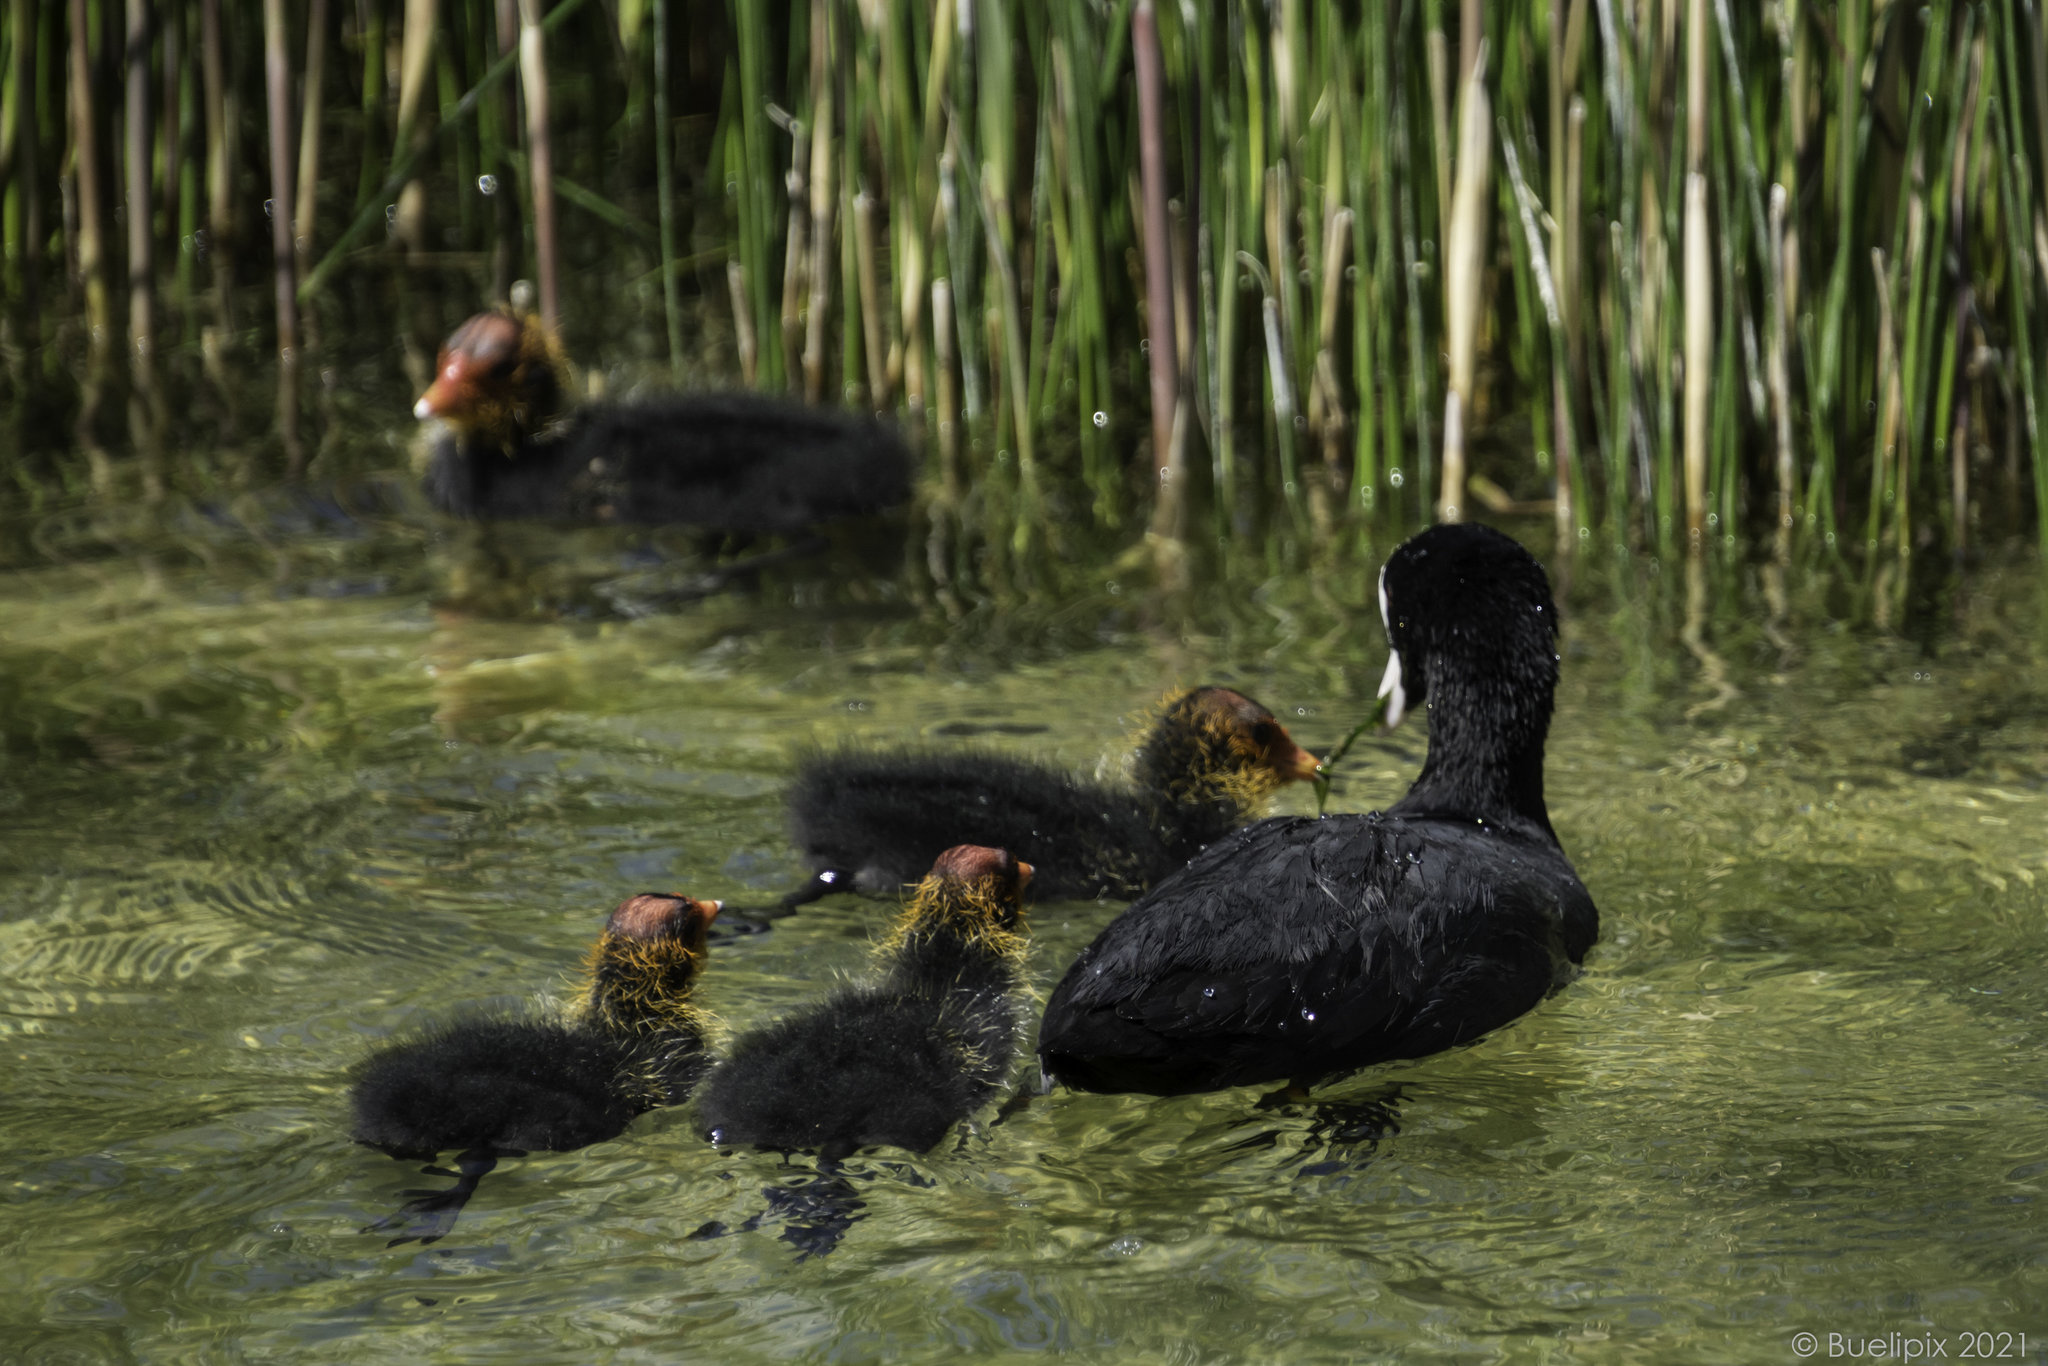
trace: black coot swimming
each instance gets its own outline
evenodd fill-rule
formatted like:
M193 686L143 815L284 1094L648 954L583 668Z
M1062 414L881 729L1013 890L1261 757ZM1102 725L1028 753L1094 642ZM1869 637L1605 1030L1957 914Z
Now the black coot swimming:
M878 951L880 975L737 1039L697 1093L696 1113L714 1142L816 1152L829 1164L861 1148L884 1144L922 1153L996 1095L1010 1071L1019 1048L1021 966L1026 947L1019 900L1033 868L1000 850L964 845L941 854Z
M1002 848L1033 865L1038 895L1058 899L1135 896L1211 842L1257 816L1281 784L1315 777L1317 759L1301 749L1266 708L1231 688L1207 686L1173 696L1137 752L1130 785L1105 785L1048 767L982 751L848 751L814 756L802 763L786 800L795 842L815 871L812 881L783 902L797 906L836 889L891 896L926 870L941 851L962 842Z
M1114 920L1072 965L1048 1002L1038 1042L1046 1081L1095 1090L1172 1094L1283 1080L1301 1083L1386 1060L1426 1055L1473 1039L1518 1017L1568 980L1597 936L1597 910L1556 840L1544 803L1543 754L1557 676L1556 616L1545 572L1521 546L1500 532L1472 524L1431 527L1396 549L1380 575L1380 605L1393 652L1383 685L1392 725L1410 705L1427 700L1430 719L1428 758L1406 797L1384 812L1265 820L1218 841Z
M747 393L675 394L567 407L559 345L533 314L504 309L476 314L451 333L436 362L435 379L416 404L415 416L445 424L431 444L423 485L431 503L444 512L461 517L692 526L737 535L800 532L830 520L874 513L906 502L911 488L910 454L895 430L870 417Z
M406 1192L421 1197L366 1231L402 1230L393 1243L436 1240L451 1230L462 1207L498 1157L538 1150L570 1150L615 1137L644 1111L686 1100L711 1063L705 1048L706 1019L689 999L718 903L643 892L615 909L590 956L588 983L566 1019L473 1018L451 1022L371 1055L354 1073L351 1100L354 1139L400 1158L430 1160L443 1151L460 1150L458 1185L442 1191Z

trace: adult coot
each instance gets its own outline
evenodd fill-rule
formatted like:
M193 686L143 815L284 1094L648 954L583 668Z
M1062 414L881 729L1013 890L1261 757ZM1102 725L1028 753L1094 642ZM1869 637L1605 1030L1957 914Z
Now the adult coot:
M444 427L432 440L423 484L430 501L447 514L472 518L685 525L738 535L801 532L828 520L877 512L908 500L911 478L910 455L895 430L872 418L749 393L679 394L567 406L559 345L535 315L506 309L477 313L454 331L439 352L434 380L415 405L415 417L440 420Z
M726 1059L707 1077L696 1099L696 1112L714 1142L817 1152L827 1165L865 1146L888 1145L922 1153L995 1095L1014 1063L1021 1012L1018 998L1026 939L1020 928L1020 899L1033 868L999 849L962 846L941 853L878 952L880 975L735 1040Z
M618 1136L639 1113L686 1099L710 1064L705 1048L706 1019L691 1002L691 990L719 903L643 892L615 909L589 958L587 983L566 1019L461 1019L375 1053L356 1070L351 1093L354 1138L399 1158L432 1160L441 1151L460 1150L458 1185L444 1190L406 1193L420 1197L367 1231L403 1230L393 1242L432 1242L451 1230L463 1205L499 1157L535 1150L569 1150Z
M1208 685L1173 696L1137 751L1131 783L1110 786L1034 763L982 751L856 750L815 755L802 763L786 799L795 842L816 873L810 883L784 900L784 907L798 905L834 890L855 890L873 896L895 895L949 846L965 843L1004 848L1033 865L1038 893L1055 899L1132 898L1194 856L1203 846L1256 817L1281 784L1315 777L1317 760L1298 746L1266 707L1232 689Z
M1075 961L1049 1000L1038 1044L1045 1078L1079 1088L1171 1094L1290 1079L1299 1083L1386 1060L1423 1056L1470 1040L1521 1015L1569 979L1598 934L1596 908L1555 839L1543 798L1543 752L1557 675L1556 614L1542 567L1513 539L1480 525L1435 526L1397 548L1381 572L1379 598L1392 652L1383 686L1391 725L1415 702L1429 703L1428 758L1406 797L1385 812L1266 820L1219 840L1115 919Z

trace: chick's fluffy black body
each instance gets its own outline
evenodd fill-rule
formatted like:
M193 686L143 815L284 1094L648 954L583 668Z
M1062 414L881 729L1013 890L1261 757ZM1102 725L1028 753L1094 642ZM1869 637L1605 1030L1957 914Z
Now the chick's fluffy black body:
M878 1144L922 1153L995 1096L1011 1070L1018 1049L1021 938L1007 929L924 915L931 907L912 904L875 980L841 988L822 1001L738 1039L700 1088L696 1113L714 1141L787 1150L815 1150L829 1160ZM920 891L920 902L933 890L931 878ZM1014 920L1015 890L1006 909Z
M1543 799L1542 758L1556 677L1553 608L1543 570L1511 539L1469 524L1428 530L1395 551L1381 579L1395 661L1387 688L1432 706L1429 757L1408 794L1386 812L1260 822L1216 843L1125 911L1079 956L1050 998L1040 1030L1040 1059L1048 1076L1082 1088L1167 1094L1283 1080L1305 1081L1391 1059L1423 1056L1470 1040L1519 1016L1568 979L1597 937L1597 910L1554 836Z
M444 432L435 439L423 484L430 501L446 514L474 518L690 525L728 533L790 533L839 518L871 514L904 502L910 490L909 454L894 430L871 418L753 395L708 393L588 404L533 433L502 444L475 433Z
M1129 785L1099 783L1035 763L983 751L945 752L912 749L835 752L803 761L786 799L795 843L813 868L849 874L854 891L889 896L920 876L942 850L959 843L1002 848L1034 866L1033 885L1040 895L1057 899L1130 898L1188 861L1205 845L1249 821L1283 780L1308 776L1314 765L1262 706L1228 689L1203 687L1175 698L1139 748Z
M1033 879L1041 895L1063 899L1133 896L1165 872L1178 867L1210 840L1243 822L1236 805L1216 800L1198 806L1180 826L1162 828L1154 808L1134 793L1017 759L985 752L944 753L907 750L830 753L805 761L787 798L796 840L815 867L854 869L853 887L869 895L892 895L917 878L939 850L960 842L1007 848L1044 871Z
M685 1099L709 1064L700 1038L613 1034L577 1022L480 1017L448 1023L373 1056L358 1069L352 1093L353 1133L357 1140L402 1158L430 1159L442 1151L483 1148L504 1151L563 1151L616 1137L644 1110Z
M572 1016L511 1019L478 1015L445 1023L372 1054L354 1069L350 1097L352 1137L399 1158L428 1159L459 1149L460 1181L447 1190L407 1192L418 1197L371 1230L401 1229L393 1242L434 1241L452 1229L462 1208L501 1154L575 1149L620 1135L639 1113L685 1100L710 1065L705 1050L706 1020L688 1000L718 904L644 892L619 905L590 954L586 986Z

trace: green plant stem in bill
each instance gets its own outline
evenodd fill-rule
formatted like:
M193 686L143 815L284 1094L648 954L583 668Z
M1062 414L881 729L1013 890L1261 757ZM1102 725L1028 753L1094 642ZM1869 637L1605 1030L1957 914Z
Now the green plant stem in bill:
M1388 706L1388 696L1382 695L1375 702L1373 709L1318 765L1317 774L1313 781L1316 793L1319 818L1324 814L1334 771L1358 739L1369 730L1383 726Z

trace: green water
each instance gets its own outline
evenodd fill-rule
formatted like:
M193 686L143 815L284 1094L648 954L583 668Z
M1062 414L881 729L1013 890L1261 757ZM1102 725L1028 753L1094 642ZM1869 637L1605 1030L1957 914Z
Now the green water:
M1553 820L1604 916L1585 976L1523 1021L1458 1052L1361 1074L1296 1107L1257 1109L1254 1091L1164 1101L1054 1094L916 1158L870 1152L851 1163L860 1215L832 1255L799 1261L780 1224L699 1240L706 1223L739 1227L809 1168L705 1146L682 1111L650 1114L613 1143L502 1163L443 1243L392 1249L359 1231L428 1179L345 1138L345 1071L379 1041L468 1002L513 1007L560 988L611 904L644 887L757 902L794 880L777 791L801 746L848 736L981 743L1107 771L1167 686L1215 679L1247 688L1319 750L1350 729L1383 665L1368 555L1332 555L1308 572L1201 584L1190 603L1153 602L1100 576L1061 606L981 606L954 627L882 556L637 618L493 619L440 608L477 574L427 518L281 525L263 510L132 524L58 518L0 583L0 1361L922 1361L1050 1351L1113 1361L1798 1361L1793 1334L1917 1337L2048 1359L2048 701L2042 584L2031 562L1982 572L1893 633L1833 621L1850 589L1813 586L1772 642L1740 574L1727 576L1707 631L1734 691L1720 694L1680 643L1673 594L1646 565L1575 587L1548 775ZM752 1025L860 966L889 908L834 898L757 937L715 945L701 1000L733 1027ZM1332 809L1363 809L1397 797L1424 745L1414 727L1354 749ZM1032 975L1041 993L1117 906L1034 907ZM587 578L645 576L648 558L627 541L582 546Z

